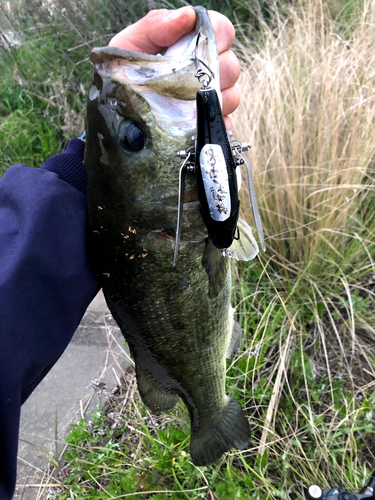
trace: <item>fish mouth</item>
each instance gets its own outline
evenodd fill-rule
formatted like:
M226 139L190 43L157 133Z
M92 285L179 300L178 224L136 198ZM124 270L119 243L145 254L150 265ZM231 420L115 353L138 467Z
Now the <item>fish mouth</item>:
M105 76L111 76L121 82L130 86L139 93L146 91L153 92L157 95L184 101L195 100L195 95L201 86L195 76L196 55L209 66L215 77L210 84L221 97L220 86L218 54L215 35L206 9L198 6L194 8L196 15L195 29L190 33L184 36L161 54L155 55L146 54L111 46L93 49L90 55L91 61L98 72ZM197 40L198 48L196 52Z

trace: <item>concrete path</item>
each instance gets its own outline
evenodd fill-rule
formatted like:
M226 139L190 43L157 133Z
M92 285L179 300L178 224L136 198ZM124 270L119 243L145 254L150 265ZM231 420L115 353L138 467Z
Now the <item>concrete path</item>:
M124 348L124 339L106 307L103 295L100 293L91 304L66 351L46 377L39 385L22 408L18 462L17 487L14 500L38 500L46 497L48 487L43 489L39 485L47 482L48 457L45 452L52 452L53 456L60 455L65 447L64 437L68 434L70 424L77 422L82 415L90 416L120 379L122 372L129 364ZM106 383L106 389L99 393L98 382Z

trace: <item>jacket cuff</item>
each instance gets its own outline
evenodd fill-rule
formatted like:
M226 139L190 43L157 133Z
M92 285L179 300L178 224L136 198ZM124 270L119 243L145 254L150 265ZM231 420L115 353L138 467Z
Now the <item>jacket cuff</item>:
M87 180L86 171L84 163L84 153L85 143L79 139L72 139L68 144L66 150L62 153L53 156L47 159L40 168L55 172L59 177L59 178L68 183L84 194L86 194L87 186Z

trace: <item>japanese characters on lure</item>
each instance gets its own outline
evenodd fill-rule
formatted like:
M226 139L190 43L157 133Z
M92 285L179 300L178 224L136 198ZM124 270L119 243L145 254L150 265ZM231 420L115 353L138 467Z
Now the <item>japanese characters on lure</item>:
M179 205L174 258L174 266L176 263L181 231L184 195L185 176L188 171L195 173L201 214L211 240L215 247L222 251L222 257L233 257L239 260L250 260L254 258L259 250L250 228L244 220L238 220L240 203L238 195L238 176L241 181L240 173L235 171L239 165L246 164L249 191L254 219L262 250L266 249L250 165L243 152L251 148L249 143L240 143L232 139L232 133L226 129L218 93L219 85L210 85L215 79L215 73L205 62L198 58L198 52L200 33L197 34L195 57L196 71L195 76L202 86L196 95L197 134L192 137L195 146L186 151L180 151L176 154L184 160L180 171L179 184Z

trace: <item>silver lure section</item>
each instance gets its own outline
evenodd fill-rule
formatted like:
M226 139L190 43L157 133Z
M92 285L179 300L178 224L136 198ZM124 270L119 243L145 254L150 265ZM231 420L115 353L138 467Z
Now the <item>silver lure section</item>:
M201 151L199 161L207 200L211 217L216 221L224 221L228 219L230 214L231 206L230 190L229 185L228 176L223 153L221 146L214 144L206 144Z

